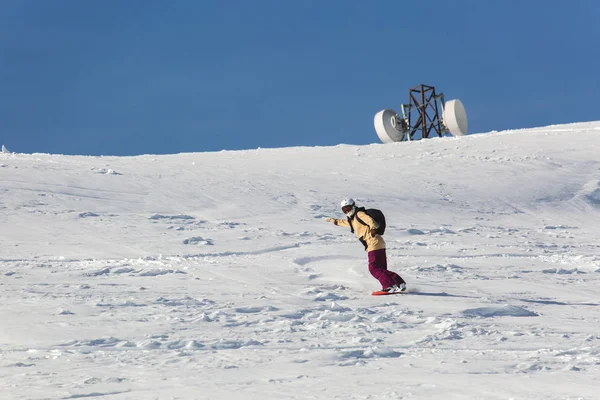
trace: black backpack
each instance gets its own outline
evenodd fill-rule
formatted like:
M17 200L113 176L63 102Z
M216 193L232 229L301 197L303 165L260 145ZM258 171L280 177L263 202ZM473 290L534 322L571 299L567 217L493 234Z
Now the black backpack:
M366 209L363 207L357 208L356 213L356 220L363 225L368 225L358 217L358 211L363 211L375 221L379 224L379 228L377 230L377 234L382 235L384 234L386 227L386 223L384 215L379 209ZM351 223L350 223L351 231L354 234L354 230ZM349 223L350 219L349 217Z

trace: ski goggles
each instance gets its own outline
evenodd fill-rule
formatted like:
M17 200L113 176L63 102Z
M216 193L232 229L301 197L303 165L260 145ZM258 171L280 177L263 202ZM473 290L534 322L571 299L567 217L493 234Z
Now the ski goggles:
M347 206L343 206L342 209L343 213L347 214L349 212L353 209L354 206L350 205L345 205Z

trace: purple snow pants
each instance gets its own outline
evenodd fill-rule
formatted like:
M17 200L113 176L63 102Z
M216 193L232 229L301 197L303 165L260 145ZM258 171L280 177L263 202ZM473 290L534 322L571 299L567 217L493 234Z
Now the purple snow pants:
M406 282L397 274L387 269L387 264L386 249L381 249L368 252L369 270L372 276L378 280L382 286L382 289L386 289L394 285L399 285Z

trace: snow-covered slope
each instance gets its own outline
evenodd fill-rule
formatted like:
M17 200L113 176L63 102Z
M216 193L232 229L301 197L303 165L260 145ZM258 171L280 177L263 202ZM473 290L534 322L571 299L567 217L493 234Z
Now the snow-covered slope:
M600 382L600 122L595 122L385 145L287 148L137 157L85 157L39 154L0 153L0 394L6 399L49 399L99 397L107 399L439 399L594 399ZM369 275L362 245L347 230L324 222L323 216L342 217L337 203L349 195L361 205L383 209L388 222L386 236L390 268L406 278L412 293L393 297L371 297L379 283Z

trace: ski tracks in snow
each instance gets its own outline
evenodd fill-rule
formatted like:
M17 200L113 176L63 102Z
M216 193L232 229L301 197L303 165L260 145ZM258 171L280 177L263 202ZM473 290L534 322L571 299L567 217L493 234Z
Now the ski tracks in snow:
M33 380L66 398L112 395L124 387L136 393L148 384L145 377L139 378L134 370L147 367L166 379L209 379L215 379L231 390L263 382L251 372L293 362L296 376L270 377L271 382L294 386L337 368L395 367L409 376L435 363L435 373L451 375L459 373L491 375L551 373L557 371L596 374L600 365L599 338L593 327L600 317L600 304L582 296L551 288L577 285L582 293L598 283L597 258L590 254L573 255L573 251L588 249L585 243L566 252L541 241L539 236L562 234L574 227L545 226L536 231L476 226L463 230L447 226L440 229L417 227L392 230L389 253L391 268L402 274L416 291L393 297L375 298L368 295L377 282L367 275L364 254L323 254L333 247L302 234L285 233L279 246L240 252L217 252L117 260L56 260L52 261L6 260L1 264L4 277L2 299L5 318L13 301L32 303L31 311L44 329L45 336L23 334L17 342L3 337L2 368L17 385ZM69 376L53 373L53 362L66 359L81 366ZM461 235L477 235L493 239L477 248L461 248ZM543 342L561 343L560 348L547 348ZM498 269L477 267L482 263L498 265ZM534 297L532 293L553 293L547 298ZM41 394L32 389L27 394L34 398ZM551 323L557 320L565 321L558 326ZM350 269L357 274L345 277ZM477 366L484 361L485 371Z

